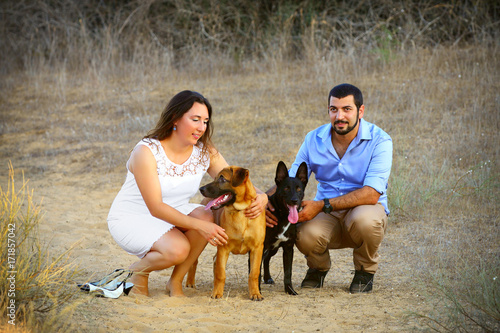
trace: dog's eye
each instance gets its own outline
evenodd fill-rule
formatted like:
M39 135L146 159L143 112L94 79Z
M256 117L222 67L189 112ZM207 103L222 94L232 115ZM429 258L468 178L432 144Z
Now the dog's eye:
M297 192L301 192L303 190L299 187L297 187L296 190Z
M227 180L222 176L220 176L218 181L221 183L225 183L229 181Z
M289 187L285 187L284 190L285 192L289 192L290 190L290 188Z

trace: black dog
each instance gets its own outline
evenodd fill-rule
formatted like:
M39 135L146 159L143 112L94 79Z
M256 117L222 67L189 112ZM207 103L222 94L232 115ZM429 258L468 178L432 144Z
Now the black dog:
M270 274L269 267L270 258L275 255L281 246L283 250L284 286L285 292L291 295L298 295L291 284L294 247L296 236L296 224L298 220L298 211L301 206L304 195L304 191L308 181L308 172L306 163L304 161L298 169L295 177L289 177L287 168L284 162L280 161L277 166L275 182L277 186L276 191L273 195L269 197L269 201L275 209L274 213L279 223L272 228L267 227L266 232L262 262L264 267L264 283L269 284L275 284Z

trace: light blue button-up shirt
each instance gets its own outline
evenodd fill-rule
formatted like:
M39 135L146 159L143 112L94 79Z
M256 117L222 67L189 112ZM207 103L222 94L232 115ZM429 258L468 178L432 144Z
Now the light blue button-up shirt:
M296 157L295 161L289 171L289 176L295 176L297 169L303 160L307 163L309 175L313 172L318 183L316 196L314 200L321 200L327 198L334 198L348 193L365 186L370 186L381 194L379 201L384 207L386 214L390 214L387 203L387 190L392 161L392 152L393 148L391 136L378 127L360 118L359 129L357 135L350 144L341 160L331 142L331 123L324 125L308 133Z

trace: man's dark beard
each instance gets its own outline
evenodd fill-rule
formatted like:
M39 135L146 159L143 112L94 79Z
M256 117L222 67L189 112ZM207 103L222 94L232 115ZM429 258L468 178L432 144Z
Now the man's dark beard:
M352 126L347 126L347 128L343 130L339 130L334 127L336 126L332 126L332 128L337 134L341 135L345 135L352 131L356 126L358 124L359 118L359 110L358 110L355 124ZM347 123L343 121L336 121L335 120L334 125L340 123Z

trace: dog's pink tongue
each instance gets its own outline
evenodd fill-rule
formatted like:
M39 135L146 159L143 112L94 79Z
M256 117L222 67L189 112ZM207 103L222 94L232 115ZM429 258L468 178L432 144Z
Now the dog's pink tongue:
M292 206L289 206L288 204L289 213L288 217L288 221L293 224L296 224L298 221L298 210L296 205Z
M217 198L215 199L214 199L208 202L204 209L207 210L208 210L213 206L214 206L216 202L219 199Z
M219 197L212 200L205 206L205 210L208 210L213 206L221 204L221 203L226 201L230 196L227 192L226 194L224 194Z

